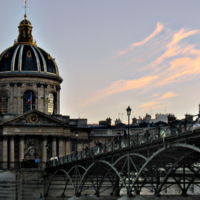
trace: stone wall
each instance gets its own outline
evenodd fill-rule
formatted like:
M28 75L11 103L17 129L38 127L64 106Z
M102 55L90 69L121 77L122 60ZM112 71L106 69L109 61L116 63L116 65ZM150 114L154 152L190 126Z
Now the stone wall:
M21 169L18 171L14 171L16 170L10 171L6 170L2 171L0 171L0 199L13 200L38 200L39 198L41 193L44 194L44 170L40 169Z

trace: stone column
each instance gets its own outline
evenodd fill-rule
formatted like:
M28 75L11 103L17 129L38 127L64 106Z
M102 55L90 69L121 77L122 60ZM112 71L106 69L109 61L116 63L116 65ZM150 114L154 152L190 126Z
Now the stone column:
M57 91L57 104L56 102L57 106L57 113L55 114L60 114L60 87L58 86L56 87Z
M14 98L13 103L13 109L15 114L19 114L17 109L18 107L18 102L17 104L18 100L17 97L18 99L17 95L18 95L17 91L18 87L17 89L17 84L15 84L13 90L13 95L14 93L13 100Z
M52 139L52 156L58 156L55 154L57 154L56 141L57 138L54 136Z
M42 150L42 162L45 162L46 164L47 160L47 152L46 148L47 142L47 136L43 136ZM43 166L45 167L45 163Z
M3 136L3 169L7 169L8 165L8 137L7 136Z
M61 135L59 138L59 157L63 157L65 153L64 154L65 150L65 144L64 146L65 142L64 144L64 139Z
M23 108L22 110L23 106L23 98L21 98L21 88L22 84L23 83L19 82L17 84L17 112L18 114L22 114L23 112Z
M42 113L43 111L43 105L44 107L43 100L44 102L43 95L44 97L43 92L43 85L39 83L37 83L38 98L37 106L37 110L41 111Z
M71 152L71 151L70 147L71 143L69 139L66 139L65 146L65 155L69 155Z
M11 136L10 141L10 167L13 168L14 168L14 136Z
M8 111L10 113L14 113L14 107L13 109L14 103L14 98L13 100L14 94L14 83L10 83L9 86L10 84L10 93L9 97L10 97L8 100L8 106L9 104Z
M44 113L48 114L48 84L45 83L43 86L44 86L44 100L43 98L44 104L44 108L43 106L44 110Z
M19 146L19 162L22 162L24 159L24 136L22 136L20 137Z

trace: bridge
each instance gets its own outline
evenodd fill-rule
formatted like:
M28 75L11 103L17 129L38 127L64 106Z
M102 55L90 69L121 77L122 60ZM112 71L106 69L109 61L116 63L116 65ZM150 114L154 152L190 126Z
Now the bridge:
M176 187L182 196L187 196L190 187L195 186L200 187L200 128L199 121L200 115L195 115L197 118L193 121L184 120L176 121L167 125L149 128L145 131L137 133L128 137L88 149L46 163L46 170L49 181L46 185L45 192L45 197L49 196L52 191L59 190L63 197L67 196L68 190L72 189L74 194L78 197L82 195L89 190L98 196L109 190L111 195L119 196L122 189L126 191L128 197L135 195L139 195L144 188L150 191L158 197L170 187ZM55 181L57 177L61 177L59 184Z

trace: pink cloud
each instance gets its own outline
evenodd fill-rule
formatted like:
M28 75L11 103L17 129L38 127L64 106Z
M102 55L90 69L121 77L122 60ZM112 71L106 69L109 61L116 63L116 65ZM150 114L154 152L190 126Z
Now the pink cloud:
M184 81L200 74L200 55L195 58L184 57L173 60L170 64L170 67L166 70L163 72L159 74L162 78L162 81L159 81L158 84L159 85L163 86L161 85L169 84L173 82L179 82Z
M152 95L148 98L151 98L159 96L160 95L156 93Z
M123 51L120 51L116 56L116 57L126 54L130 51L134 49L135 47L140 46L144 44L156 36L163 30L164 26L160 23L158 21L157 26L153 33L151 34L142 41L141 42L133 43L131 44L129 48Z
M168 44L168 47L170 47L174 45L180 41L192 35L200 33L200 30L196 30L186 31L188 30L184 28L183 27L180 31L176 32L175 33L172 40L170 44Z
M166 48L167 50L159 57L153 62L150 64L153 68L157 68L156 67L167 59L174 57L181 54L197 54L200 52L195 50L194 49L194 45L186 45L186 46L179 44L178 43L182 40L186 38L195 34L199 34L200 32L200 30L194 30L188 31L184 28L179 31L174 33L172 38L169 44L167 44Z
M177 95L177 94L172 93L174 92L167 92L167 93L162 96L163 97L158 98L159 100L163 99L170 98Z
M108 95L125 91L129 90L136 89L144 87L148 85L160 77L156 76L147 76L142 78L133 80L120 80L116 81L113 83L106 89L103 92L104 95Z
M144 73L142 78L129 80L124 80L123 77L119 80L110 83L110 85L106 88L98 91L89 98L81 101L82 106L89 105L89 104L100 100L108 96L130 90L140 89L140 93L137 94L139 99L139 96L145 96L145 93L150 91L154 92L153 88L159 87L176 82L183 82L192 78L200 73L200 49L195 49L195 45L188 44L188 43L182 40L186 38L194 35L200 33L200 30L188 30L184 28L180 30L175 32L171 30L166 30L166 33L161 36L163 37L156 40L159 44L160 50L160 55L152 62L144 65L143 69L148 69L141 71ZM163 29L163 25L157 22L157 26L154 32L142 41L140 42L131 44L127 50L119 52L117 55L118 56L122 55L131 51L134 47L142 45L158 35ZM143 104L138 108L150 106L163 102L159 100L163 100L178 95L173 92L168 92L159 98L158 97L158 93L146 98L151 98L155 97L155 100ZM138 60L134 60L135 58L134 56L132 59L131 66L138 62ZM144 55L140 61L145 63L146 58ZM152 49L156 49L158 47L153 44ZM152 55L152 51L149 53ZM141 70L141 66L139 70ZM161 42L163 45L162 47Z
M147 107L161 103L163 102L161 101L159 102L151 102L145 103L139 106L139 108L146 107Z

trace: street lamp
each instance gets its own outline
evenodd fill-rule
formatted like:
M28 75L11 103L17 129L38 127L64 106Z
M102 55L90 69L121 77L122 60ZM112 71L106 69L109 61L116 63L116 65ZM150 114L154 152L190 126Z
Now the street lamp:
M77 152L78 138L79 132L77 131L75 131L76 141L76 162L78 159ZM76 175L76 195L78 195L77 192L78 187L78 183L77 172Z
M128 159L128 164L127 162L128 166L128 197L131 197L132 196L130 186L130 159ZM130 148L130 140L129 127L130 121L131 109L129 105L127 109L126 109L128 117L128 144ZM128 154L129 156L129 151Z
M128 117L128 138L130 136L129 131L129 127L130 121L131 109L129 105L127 109L126 109Z
M76 155L77 157L77 152L78 140L79 132L77 131L75 131L76 141Z

